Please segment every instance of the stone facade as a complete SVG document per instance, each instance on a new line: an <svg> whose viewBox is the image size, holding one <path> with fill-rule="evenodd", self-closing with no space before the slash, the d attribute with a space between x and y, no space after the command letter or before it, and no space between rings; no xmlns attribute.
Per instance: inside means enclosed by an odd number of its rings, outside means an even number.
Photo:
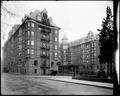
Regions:
<svg viewBox="0 0 120 96"><path fill-rule="evenodd" d="M41 12L38 10L35 11L30 13L30 15L24 15L26 16L22 19L22 23L15 31L9 38L6 42L3 48L4 50L4 66L8 71L13 73L28 74L49 74L50 72L51 66L51 62L54 62L59 61L58 58L59 40L59 32L60 28L55 25L52 21L51 16L49 19L48 17L46 9L45 9Z"/></svg>
<svg viewBox="0 0 120 96"><path fill-rule="evenodd" d="M61 58L64 58L64 59L61 60L61 64L60 69L59 67L60 72L67 74L94 74L94 75L97 74L97 73L100 69L100 65L98 55L99 57L99 43L98 39L99 39L97 34L95 35L94 36L93 32L89 31L86 37L82 38L78 40L72 41L74 42L67 43L67 45L66 49L64 49L65 48L61 47L61 54L63 54L66 56L67 57L65 57L61 55ZM66 59L65 58L70 58L65 62L67 62L65 66L62 60ZM65 54L64 54L64 51L64 50L68 50ZM61 45L64 46L66 45L62 43ZM106 66L103 67L105 67L104 69L106 70Z"/></svg>

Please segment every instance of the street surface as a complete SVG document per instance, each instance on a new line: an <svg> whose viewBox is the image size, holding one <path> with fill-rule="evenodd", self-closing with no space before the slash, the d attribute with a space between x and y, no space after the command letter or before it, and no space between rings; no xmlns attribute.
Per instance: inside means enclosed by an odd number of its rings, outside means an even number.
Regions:
<svg viewBox="0 0 120 96"><path fill-rule="evenodd" d="M113 95L113 89L102 88L98 87L83 85L71 83L57 81L49 80L45 77L43 76L33 77L35 76L28 76L30 77L26 76L18 75L14 75L3 73L1 73L1 91L3 95L33 95L66 95L64 94L69 95Z"/></svg>

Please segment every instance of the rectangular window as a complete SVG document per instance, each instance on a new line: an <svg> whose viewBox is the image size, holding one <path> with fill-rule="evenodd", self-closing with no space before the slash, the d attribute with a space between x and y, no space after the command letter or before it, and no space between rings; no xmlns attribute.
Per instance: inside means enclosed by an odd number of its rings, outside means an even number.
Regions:
<svg viewBox="0 0 120 96"><path fill-rule="evenodd" d="M93 49L91 49L91 52L93 52Z"/></svg>
<svg viewBox="0 0 120 96"><path fill-rule="evenodd" d="M22 49L22 45L19 45L19 49L21 50Z"/></svg>
<svg viewBox="0 0 120 96"><path fill-rule="evenodd" d="M28 31L28 36L30 36L30 31Z"/></svg>
<svg viewBox="0 0 120 96"><path fill-rule="evenodd" d="M31 27L34 27L34 23L31 23Z"/></svg>
<svg viewBox="0 0 120 96"><path fill-rule="evenodd" d="M86 57L88 58L88 54Z"/></svg>
<svg viewBox="0 0 120 96"><path fill-rule="evenodd" d="M32 30L31 35L34 36L34 32Z"/></svg>
<svg viewBox="0 0 120 96"><path fill-rule="evenodd" d="M51 67L55 66L54 65L54 62L51 62Z"/></svg>
<svg viewBox="0 0 120 96"><path fill-rule="evenodd" d="M56 36L58 32L57 31L56 29L55 32Z"/></svg>
<svg viewBox="0 0 120 96"><path fill-rule="evenodd" d="M28 49L27 48L27 53L30 54L30 50Z"/></svg>
<svg viewBox="0 0 120 96"><path fill-rule="evenodd" d="M55 49L57 50L57 45L55 45Z"/></svg>
<svg viewBox="0 0 120 96"><path fill-rule="evenodd" d="M92 44L92 47L94 47L94 41Z"/></svg>
<svg viewBox="0 0 120 96"><path fill-rule="evenodd" d="M88 64L88 59L87 62Z"/></svg>
<svg viewBox="0 0 120 96"><path fill-rule="evenodd" d="M27 44L30 45L30 41L28 40Z"/></svg>
<svg viewBox="0 0 120 96"><path fill-rule="evenodd" d="M30 27L30 23L28 23L28 27Z"/></svg>
<svg viewBox="0 0 120 96"><path fill-rule="evenodd" d="M92 70L92 66L90 66L91 68Z"/></svg>
<svg viewBox="0 0 120 96"><path fill-rule="evenodd" d="M43 38L46 38L45 34L44 36L43 34Z"/></svg>
<svg viewBox="0 0 120 96"><path fill-rule="evenodd" d="M96 46L96 42L94 42L94 46Z"/></svg>
<svg viewBox="0 0 120 96"><path fill-rule="evenodd" d="M57 37L55 37L55 41L57 41Z"/></svg>
<svg viewBox="0 0 120 96"><path fill-rule="evenodd" d="M37 29L42 30L40 27Z"/></svg>
<svg viewBox="0 0 120 96"><path fill-rule="evenodd" d="M43 55L45 55L45 51L43 51Z"/></svg>
<svg viewBox="0 0 120 96"><path fill-rule="evenodd" d="M31 41L31 45L34 45L34 41Z"/></svg>
<svg viewBox="0 0 120 96"><path fill-rule="evenodd" d="M96 47L94 47L94 50L96 50Z"/></svg>
<svg viewBox="0 0 120 96"><path fill-rule="evenodd" d="M21 56L21 53L19 53L19 56Z"/></svg>
<svg viewBox="0 0 120 96"><path fill-rule="evenodd" d="M34 66L37 66L38 65L38 61L36 59L34 62Z"/></svg>
<svg viewBox="0 0 120 96"><path fill-rule="evenodd" d="M37 69L34 69L34 73L37 73Z"/></svg>
<svg viewBox="0 0 120 96"><path fill-rule="evenodd" d="M99 66L97 66L97 69L99 69Z"/></svg>
<svg viewBox="0 0 120 96"><path fill-rule="evenodd" d="M22 37L19 37L19 43L23 42L22 41Z"/></svg>
<svg viewBox="0 0 120 96"><path fill-rule="evenodd" d="M86 45L86 48L88 48L88 45Z"/></svg>
<svg viewBox="0 0 120 96"><path fill-rule="evenodd" d="M22 31L23 30L19 29L19 35L22 35Z"/></svg>
<svg viewBox="0 0 120 96"><path fill-rule="evenodd" d="M66 53L66 50L64 50L63 53Z"/></svg>
<svg viewBox="0 0 120 96"><path fill-rule="evenodd" d="M57 57L57 52L55 52L55 57Z"/></svg>
<svg viewBox="0 0 120 96"><path fill-rule="evenodd" d="M31 50L31 54L34 54L34 50L32 48Z"/></svg>
<svg viewBox="0 0 120 96"><path fill-rule="evenodd" d="M96 53L94 53L94 56L96 56Z"/></svg>

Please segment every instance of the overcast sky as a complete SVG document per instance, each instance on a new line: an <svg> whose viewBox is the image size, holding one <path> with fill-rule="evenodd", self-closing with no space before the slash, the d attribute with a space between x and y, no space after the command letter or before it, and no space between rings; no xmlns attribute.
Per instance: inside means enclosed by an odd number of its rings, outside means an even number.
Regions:
<svg viewBox="0 0 120 96"><path fill-rule="evenodd" d="M52 17L53 21L57 26L61 28L60 32L60 42L64 34L65 35L66 35L69 41L70 42L81 38L86 36L89 30L93 31L94 33L98 33L97 29L101 28L101 24L103 19L106 15L106 7L109 6L110 6L111 9L113 9L113 2L111 1L4 1L3 4L5 7L14 13L18 14L19 15L23 17L15 16L11 16L7 13L3 11L1 12L3 13L2 17L2 21L9 24L13 25L19 23L21 23L21 18L24 17L25 14L29 14L30 12L35 10L37 9L41 11L45 8L47 9L48 15ZM8 33L11 28L12 27L4 24L2 24L2 32L6 35L6 39ZM7 30L4 30L5 29Z"/></svg>

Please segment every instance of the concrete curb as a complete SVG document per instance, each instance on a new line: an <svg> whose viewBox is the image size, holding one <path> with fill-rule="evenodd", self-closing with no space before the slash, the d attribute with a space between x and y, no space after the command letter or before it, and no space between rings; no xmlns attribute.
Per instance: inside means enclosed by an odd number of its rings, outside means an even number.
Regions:
<svg viewBox="0 0 120 96"><path fill-rule="evenodd" d="M47 79L57 81L63 82L72 83L85 85L90 86L92 86L104 88L113 89L113 87L103 86L96 85L83 83L75 82L62 80L49 78Z"/></svg>

